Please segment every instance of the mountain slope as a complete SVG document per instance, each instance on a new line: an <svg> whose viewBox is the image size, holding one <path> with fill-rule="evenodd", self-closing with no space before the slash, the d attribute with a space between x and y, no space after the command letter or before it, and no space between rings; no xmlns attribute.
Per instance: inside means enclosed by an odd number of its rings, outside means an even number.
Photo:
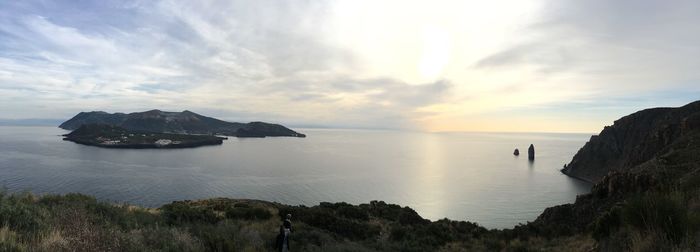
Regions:
<svg viewBox="0 0 700 252"><path fill-rule="evenodd" d="M599 136L595 136L576 154L571 163L561 171L568 175L595 183L590 193L578 196L573 204L566 204L548 208L533 222L513 228L513 233L529 235L535 234L550 237L589 233L597 240L598 251L692 251L700 250L700 178L700 100L678 108L658 108L643 110L617 120L613 126L606 127Z"/></svg>
<svg viewBox="0 0 700 252"><path fill-rule="evenodd" d="M624 117L614 122L612 126L605 127L598 136L592 136L589 142L584 145L573 158L571 162L561 171L566 174L593 183L599 182L607 174L612 171L625 171L650 160L666 148L686 135L698 130L700 126L700 100L678 108L655 108L643 110Z"/></svg>
<svg viewBox="0 0 700 252"><path fill-rule="evenodd" d="M224 135L242 137L288 136L299 137L305 137L305 135L294 131L281 125L261 122L244 123L228 122L209 117L203 116L190 111L176 112L168 112L157 110L150 110L150 111L130 113L129 114L119 113L112 114L100 111L88 112L82 112L60 125L61 129L74 130L85 124L103 124L121 127L130 130L165 133L194 134Z"/></svg>

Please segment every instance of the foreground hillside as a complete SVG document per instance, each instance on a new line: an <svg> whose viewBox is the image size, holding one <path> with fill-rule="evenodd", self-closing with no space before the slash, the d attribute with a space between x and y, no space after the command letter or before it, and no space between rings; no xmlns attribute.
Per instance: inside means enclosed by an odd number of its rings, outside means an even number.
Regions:
<svg viewBox="0 0 700 252"><path fill-rule="evenodd" d="M0 222L5 223L0 229L0 251L272 251L280 222L280 216L290 212L293 216L293 231L290 247L296 251L406 251L467 250L474 251L519 250L532 247L554 250L561 250L571 247L585 251L593 247L594 240L583 236L548 239L544 237L514 238L508 232L490 231L473 223L461 221L441 220L433 222L423 219L410 208L375 201L357 206L341 203L323 203L315 207L292 206L253 200L212 199L200 201L173 202L156 209L150 209L100 202L89 196L77 194L58 196L53 195L38 197L28 194L0 195Z"/></svg>
<svg viewBox="0 0 700 252"><path fill-rule="evenodd" d="M207 200L174 202L155 209L151 209L100 202L89 196L79 194L36 196L29 194L1 194L0 202L0 251L270 251L274 249L274 240L283 215L291 212L294 230L291 237L291 247L297 251L673 251L697 251L699 219L697 210L698 194L691 195L688 191L676 191L670 193L656 192L633 197L609 210L599 213L594 221L581 224L582 229L563 229L560 225L572 221L564 219L541 221L503 230L488 230L474 223L448 220L429 221L422 218L412 209L378 201L357 205L342 203L323 203L314 207L292 206L254 200L237 200L220 198ZM693 190L698 192L697 182Z"/></svg>

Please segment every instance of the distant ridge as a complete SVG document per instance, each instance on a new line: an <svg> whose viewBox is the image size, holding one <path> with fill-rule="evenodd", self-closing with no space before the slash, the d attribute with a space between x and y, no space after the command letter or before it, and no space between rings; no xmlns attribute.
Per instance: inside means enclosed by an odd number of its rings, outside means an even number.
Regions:
<svg viewBox="0 0 700 252"><path fill-rule="evenodd" d="M60 128L68 130L75 130L86 124L101 124L115 126L130 130L161 133L194 134L217 135L222 135L240 137L257 137L278 136L305 137L305 135L278 124L274 124L262 122L252 122L248 123L228 122L214 118L200 115L196 113L186 110L181 112L169 112L157 110L150 110L145 112L123 113L109 113L101 111L81 112L72 118L60 124Z"/></svg>

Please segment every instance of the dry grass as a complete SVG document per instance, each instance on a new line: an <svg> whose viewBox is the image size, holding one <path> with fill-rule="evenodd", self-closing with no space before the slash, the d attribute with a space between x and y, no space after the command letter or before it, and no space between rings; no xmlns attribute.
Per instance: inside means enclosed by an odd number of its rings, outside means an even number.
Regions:
<svg viewBox="0 0 700 252"><path fill-rule="evenodd" d="M17 233L13 231L8 227L4 226L0 228L0 244L4 245L6 246L0 247L1 248L5 249L8 247L16 247L21 248L26 247L20 241Z"/></svg>

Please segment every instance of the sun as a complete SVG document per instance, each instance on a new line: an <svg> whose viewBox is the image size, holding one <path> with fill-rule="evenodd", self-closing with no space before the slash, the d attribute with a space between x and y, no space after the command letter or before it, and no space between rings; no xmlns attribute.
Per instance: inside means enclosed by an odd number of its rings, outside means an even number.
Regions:
<svg viewBox="0 0 700 252"><path fill-rule="evenodd" d="M438 26L425 26L422 33L423 41L422 52L420 60L417 67L421 78L426 81L434 81L440 78L448 64L450 59L450 52L451 42L449 33L444 29Z"/></svg>

